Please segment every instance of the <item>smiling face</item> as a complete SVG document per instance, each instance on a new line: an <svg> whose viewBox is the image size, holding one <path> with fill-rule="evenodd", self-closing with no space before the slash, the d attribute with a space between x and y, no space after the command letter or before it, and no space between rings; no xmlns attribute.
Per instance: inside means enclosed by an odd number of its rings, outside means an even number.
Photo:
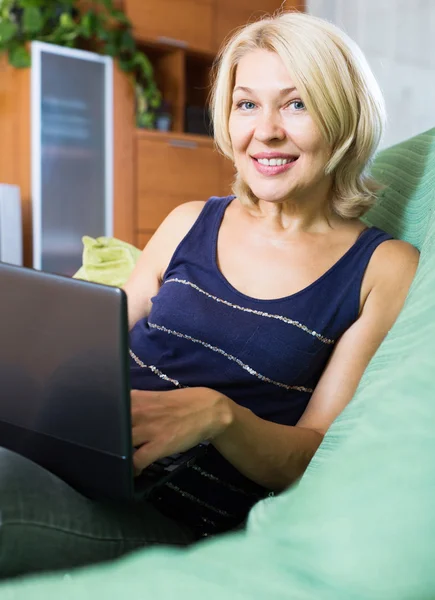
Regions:
<svg viewBox="0 0 435 600"><path fill-rule="evenodd" d="M324 140L319 129L308 112L280 57L275 53L264 50L256 50L246 54L237 65L232 105L229 122L229 130L236 168L240 176L258 199L268 202L298 201L307 198L317 198L322 202L328 198L332 183L330 176L325 175L325 168L330 156L330 149Z"/></svg>

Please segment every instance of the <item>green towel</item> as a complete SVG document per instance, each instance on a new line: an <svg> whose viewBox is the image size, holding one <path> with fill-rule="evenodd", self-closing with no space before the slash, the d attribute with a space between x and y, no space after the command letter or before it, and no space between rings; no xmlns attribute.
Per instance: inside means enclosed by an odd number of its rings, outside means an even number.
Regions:
<svg viewBox="0 0 435 600"><path fill-rule="evenodd" d="M103 284L122 287L129 277L141 253L141 251L130 244L115 238L103 237L93 238L85 235L82 239L84 247L83 252L83 262L82 266L74 276L76 278Z"/></svg>

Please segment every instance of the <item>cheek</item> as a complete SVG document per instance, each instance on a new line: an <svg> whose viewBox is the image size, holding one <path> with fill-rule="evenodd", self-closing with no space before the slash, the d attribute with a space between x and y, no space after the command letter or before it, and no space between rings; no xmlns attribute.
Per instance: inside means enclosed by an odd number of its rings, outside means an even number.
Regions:
<svg viewBox="0 0 435 600"><path fill-rule="evenodd" d="M243 151L249 143L252 128L246 120L234 118L230 118L229 125L229 132L232 145L235 151Z"/></svg>
<svg viewBox="0 0 435 600"><path fill-rule="evenodd" d="M317 153L322 152L327 149L327 145L320 131L310 116L308 114L302 117L289 119L288 128L289 136L302 152L309 153Z"/></svg>

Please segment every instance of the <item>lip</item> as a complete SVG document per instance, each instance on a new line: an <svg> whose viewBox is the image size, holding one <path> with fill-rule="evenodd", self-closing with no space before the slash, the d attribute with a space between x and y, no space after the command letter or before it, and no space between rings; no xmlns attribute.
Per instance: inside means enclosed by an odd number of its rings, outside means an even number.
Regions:
<svg viewBox="0 0 435 600"><path fill-rule="evenodd" d="M298 157L293 161L283 165L269 166L260 164L256 158L252 157L251 156L254 166L259 173L264 176L275 176L286 172L292 168L297 163ZM294 158L294 156L286 155L276 155L270 156L272 155L264 156L259 156L259 158Z"/></svg>

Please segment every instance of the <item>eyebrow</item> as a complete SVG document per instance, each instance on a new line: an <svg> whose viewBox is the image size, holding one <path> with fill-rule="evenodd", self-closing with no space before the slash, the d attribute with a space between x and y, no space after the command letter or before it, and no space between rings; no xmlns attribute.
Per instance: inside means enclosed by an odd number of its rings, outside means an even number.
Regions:
<svg viewBox="0 0 435 600"><path fill-rule="evenodd" d="M256 92L255 91L248 87L240 86L236 86L233 91L233 93L237 92L238 91L242 91L248 94L253 94ZM289 94L296 90L296 87L292 87L288 88L280 89L279 93L282 97Z"/></svg>

